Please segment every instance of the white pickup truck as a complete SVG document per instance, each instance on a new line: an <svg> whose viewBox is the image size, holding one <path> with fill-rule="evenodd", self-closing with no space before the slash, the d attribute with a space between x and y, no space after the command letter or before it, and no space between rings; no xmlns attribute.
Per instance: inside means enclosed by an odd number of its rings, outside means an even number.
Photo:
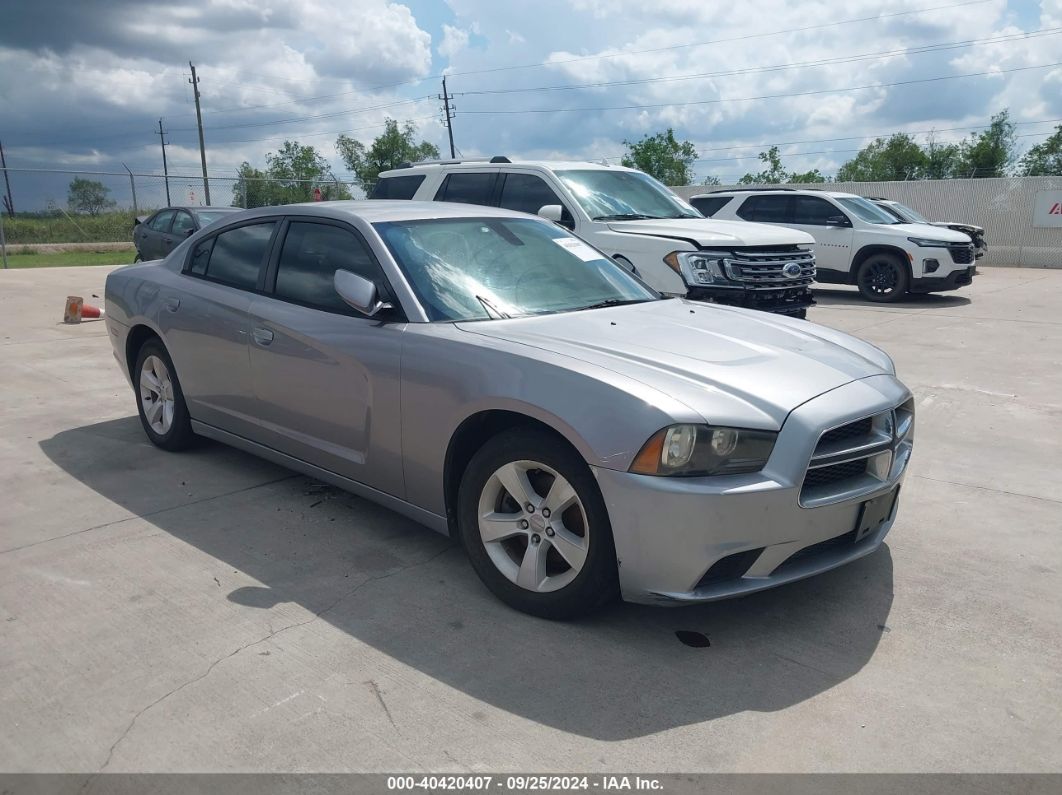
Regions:
<svg viewBox="0 0 1062 795"><path fill-rule="evenodd" d="M633 169L582 162L511 161L503 156L486 161L440 161L410 165L381 173L368 198L460 202L505 208L540 215L563 225L663 293L803 317L813 302L809 286L815 277L814 239L806 233L759 224L709 220L649 175Z"/></svg>

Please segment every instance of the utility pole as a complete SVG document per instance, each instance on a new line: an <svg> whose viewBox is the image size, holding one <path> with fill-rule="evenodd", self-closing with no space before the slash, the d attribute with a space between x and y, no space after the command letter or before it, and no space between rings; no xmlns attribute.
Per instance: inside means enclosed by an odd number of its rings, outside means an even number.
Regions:
<svg viewBox="0 0 1062 795"><path fill-rule="evenodd" d="M4 171L4 175L6 190L5 196L3 198L4 209L11 218L14 218L14 214L13 199L11 194L10 183L3 151L2 142L0 142L0 166ZM6 268L6 259L5 266Z"/></svg>
<svg viewBox="0 0 1062 795"><path fill-rule="evenodd" d="M138 214L138 207L134 177L128 166L123 161L122 164L129 176L132 198L134 213L134 215Z"/></svg>
<svg viewBox="0 0 1062 795"><path fill-rule="evenodd" d="M207 206L211 205L206 158L204 136L200 100L200 95L198 87L199 80L196 75L196 69L190 61L191 77L189 81L193 85L194 98L196 110L202 169L204 188L205 202Z"/></svg>
<svg viewBox="0 0 1062 795"><path fill-rule="evenodd" d="M450 103L451 98L447 91L446 78L444 74L442 81L443 93L437 97L443 101L449 140L450 155L451 159L456 158L453 135L452 124L452 120L454 117L454 112Z"/></svg>
<svg viewBox="0 0 1062 795"><path fill-rule="evenodd" d="M166 192L167 206L171 206L170 191L166 153L166 144L164 136L165 134L163 128L163 121L160 117L159 122L159 130L157 134L159 134L162 148L162 154Z"/></svg>

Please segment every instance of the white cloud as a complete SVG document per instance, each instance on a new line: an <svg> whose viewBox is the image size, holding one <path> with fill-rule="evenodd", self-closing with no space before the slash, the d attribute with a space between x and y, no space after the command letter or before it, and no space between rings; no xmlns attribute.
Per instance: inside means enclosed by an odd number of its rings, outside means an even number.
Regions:
<svg viewBox="0 0 1062 795"><path fill-rule="evenodd" d="M447 58L451 58L456 55L467 47L470 39L470 32L447 24L443 24L443 37L437 49L440 55Z"/></svg>

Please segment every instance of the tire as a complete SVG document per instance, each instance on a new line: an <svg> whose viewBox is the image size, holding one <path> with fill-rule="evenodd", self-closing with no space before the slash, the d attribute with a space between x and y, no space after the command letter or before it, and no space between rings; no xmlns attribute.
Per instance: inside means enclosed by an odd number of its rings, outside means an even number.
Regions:
<svg viewBox="0 0 1062 795"><path fill-rule="evenodd" d="M160 340L152 337L142 345L137 355L133 373L134 387L139 416L145 432L151 442L158 447L168 451L178 451L188 448L195 439L186 405L173 363Z"/></svg>
<svg viewBox="0 0 1062 795"><path fill-rule="evenodd" d="M583 459L563 442L540 430L521 428L505 431L487 442L472 458L460 482L458 501L458 528L461 541L477 574L492 593L514 609L544 618L558 620L577 618L598 609L618 595L618 581L614 546L608 512L592 474ZM556 502L565 506L558 519ZM552 501L554 514L547 512ZM493 514L495 521L482 519Z"/></svg>
<svg viewBox="0 0 1062 795"><path fill-rule="evenodd" d="M905 265L896 255L886 254L872 254L861 263L856 274L856 283L860 293L867 300L880 303L890 303L900 300L906 295L909 284L909 275Z"/></svg>

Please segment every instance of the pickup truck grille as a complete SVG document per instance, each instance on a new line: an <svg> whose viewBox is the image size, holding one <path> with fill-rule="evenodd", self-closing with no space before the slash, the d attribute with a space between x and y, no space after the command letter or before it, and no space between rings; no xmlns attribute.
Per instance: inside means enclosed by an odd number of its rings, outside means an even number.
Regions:
<svg viewBox="0 0 1062 795"><path fill-rule="evenodd" d="M728 278L752 290L783 290L810 285L816 276L815 258L812 252L798 249L765 251L742 249L735 249L723 263Z"/></svg>
<svg viewBox="0 0 1062 795"><path fill-rule="evenodd" d="M806 508L856 496L860 493L872 491L889 478L897 449L905 440L909 441L913 430L914 411L913 398L894 409L856 420L828 430L822 433L809 463L801 488L800 503Z"/></svg>

